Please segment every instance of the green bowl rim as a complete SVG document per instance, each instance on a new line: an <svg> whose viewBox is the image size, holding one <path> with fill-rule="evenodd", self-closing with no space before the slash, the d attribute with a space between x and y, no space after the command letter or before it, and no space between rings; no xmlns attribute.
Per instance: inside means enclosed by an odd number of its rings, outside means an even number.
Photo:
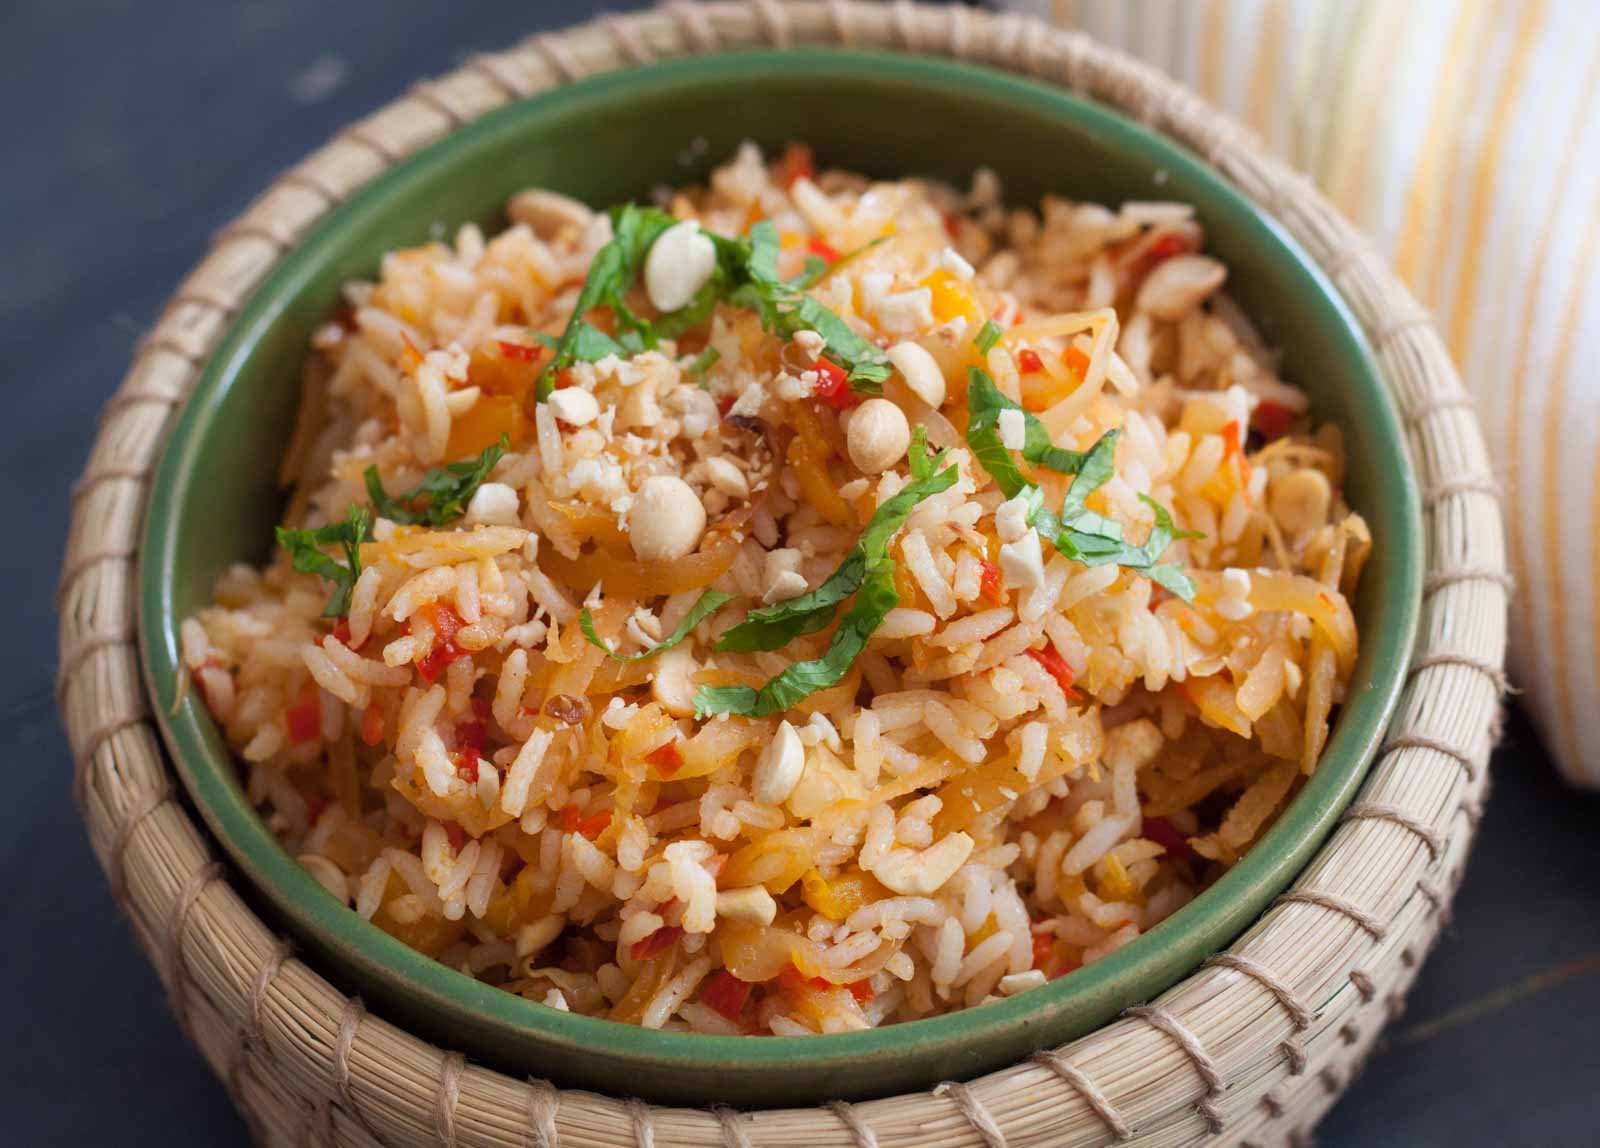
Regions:
<svg viewBox="0 0 1600 1148"><path fill-rule="evenodd" d="M799 48L734 52L662 62L591 77L491 111L394 165L319 219L259 284L218 342L165 441L146 507L139 558L138 630L146 685L168 750L194 802L237 864L296 925L348 953L376 976L403 979L408 993L448 1012L465 1012L486 1028L535 1034L546 1051L600 1046L623 1058L676 1062L684 1071L734 1060L748 1065L846 1067L857 1058L981 1038L1049 1009L1053 1017L1076 996L1103 995L1149 974L1173 928L1216 929L1234 897L1264 883L1282 887L1305 867L1366 774L1397 703L1420 613L1422 559L1420 502L1398 415L1362 329L1334 284L1293 238L1222 174L1181 145L1086 97L986 67L939 58L844 49ZM206 746L201 724L211 722L190 691L174 705L179 659L171 597L178 491L193 480L198 433L261 337L305 284L327 239L367 212L383 211L400 189L452 165L460 154L536 105L549 108L690 77L705 81L755 64L765 69L863 74L929 84L952 84L1087 125L1158 165L1213 186L1241 224L1298 264L1351 348L1380 419L1372 434L1396 480L1384 492L1389 504L1369 510L1388 516L1396 554L1380 608L1385 624L1362 637L1372 648L1373 681L1361 696L1347 699L1316 773L1259 843L1228 873L1165 921L1120 950L1040 989L971 1009L854 1033L760 1039L657 1031L552 1009L475 980L406 946L332 898L278 843L242 792L233 758L217 761Z"/></svg>

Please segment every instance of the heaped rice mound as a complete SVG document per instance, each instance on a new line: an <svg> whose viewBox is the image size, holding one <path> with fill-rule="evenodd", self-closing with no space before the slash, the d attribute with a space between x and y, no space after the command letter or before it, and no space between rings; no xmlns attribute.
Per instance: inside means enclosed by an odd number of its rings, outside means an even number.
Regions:
<svg viewBox="0 0 1600 1148"><path fill-rule="evenodd" d="M194 683L245 763L250 794L285 844L333 896L419 951L543 1005L664 1029L783 1034L844 1031L944 1012L1033 988L1118 949L1177 910L1250 847L1315 767L1358 648L1349 602L1371 538L1341 499L1341 437L1307 422L1305 397L1277 379L1272 356L1222 291L1226 274L1183 204L1044 202L1039 211L1002 208L993 176L980 171L970 191L816 171L802 146L769 163L748 146L701 187L603 215L545 190L513 198L508 230L393 253L313 340L300 423L282 473L293 491L273 566L230 571L182 637Z"/></svg>

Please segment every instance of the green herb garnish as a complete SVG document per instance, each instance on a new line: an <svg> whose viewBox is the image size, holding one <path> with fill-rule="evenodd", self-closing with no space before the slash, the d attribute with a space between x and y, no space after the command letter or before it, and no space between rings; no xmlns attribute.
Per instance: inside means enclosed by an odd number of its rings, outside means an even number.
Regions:
<svg viewBox="0 0 1600 1148"><path fill-rule="evenodd" d="M980 353L986 355L996 344L1002 336L1002 328L992 320L987 320L979 330L974 339L975 344Z"/></svg>
<svg viewBox="0 0 1600 1148"><path fill-rule="evenodd" d="M811 694L841 682L864 649L871 635L900 600L894 586L894 568L891 560L867 575L824 653L817 659L793 663L758 689L746 686L700 687L695 696L695 717L702 718L719 713L760 718L784 712Z"/></svg>
<svg viewBox="0 0 1600 1148"><path fill-rule="evenodd" d="M1087 463L1093 458L1094 472L1097 476L1103 463L1104 473L1088 489L1095 489L1111 477L1112 449L1116 432L1109 432L1111 443L1104 437L1088 452L1082 453L1055 447L1043 422L1001 392L987 373L977 367L969 367L969 412L968 443L1008 496L1015 497L1028 483L1011 459L1010 454L1001 441L998 429L999 416L1003 410L1017 410L1023 415L1025 429L1024 444L1021 453L1024 459L1060 473L1077 475L1084 471Z"/></svg>
<svg viewBox="0 0 1600 1148"><path fill-rule="evenodd" d="M651 326L628 309L624 297L635 281L651 245L668 228L679 222L667 212L628 204L612 211L613 237L595 255L566 329L554 345L555 354L539 375L535 388L536 400L542 402L553 392L556 375L576 361L594 361L610 353L626 354L626 345L604 334L585 320L588 313L600 305L610 306L621 328L632 333L641 348L654 345Z"/></svg>
<svg viewBox="0 0 1600 1148"><path fill-rule="evenodd" d="M814 285L828 272L832 265L826 260L819 256L812 254L808 254L805 259L804 267L801 273L787 281L787 285L796 290L804 290Z"/></svg>
<svg viewBox="0 0 1600 1148"><path fill-rule="evenodd" d="M792 664L758 689L745 686L702 687L695 696L696 717L720 713L760 717L784 711L811 693L838 683L847 674L874 631L900 600L894 586L895 563L889 556L889 543L919 502L954 485L959 473L953 466L937 471L944 456L927 457L925 429L918 427L909 452L913 481L878 508L849 555L816 590L779 604L750 611L743 622L724 633L716 648L720 651L777 650L795 637L822 629L833 619L837 606L852 594L856 596L820 658Z"/></svg>
<svg viewBox="0 0 1600 1148"><path fill-rule="evenodd" d="M484 449L477 457L429 470L417 486L403 495L391 496L385 492L376 466L369 466L364 473L366 489L378 514L400 525L443 525L465 514L467 504L510 445L509 435L503 434L498 442ZM414 504L424 499L426 503L418 509Z"/></svg>
<svg viewBox="0 0 1600 1148"><path fill-rule="evenodd" d="M597 634L590 611L586 607L581 613L579 619L580 629L589 643L603 650L613 660L625 663L643 660L680 644L702 621L736 596L716 590L706 590L694 603L676 629L659 643L637 654L626 656L619 655Z"/></svg>
<svg viewBox="0 0 1600 1148"><path fill-rule="evenodd" d="M880 348L861 336L822 303L778 278L776 267L780 244L776 227L766 219L752 225L748 241L711 236L720 253L719 270L728 271L728 302L756 311L765 330L789 340L801 330L813 330L825 340L824 354L845 370L852 389L860 393L881 394L881 385L889 376L891 370Z"/></svg>
<svg viewBox="0 0 1600 1148"><path fill-rule="evenodd" d="M1025 442L1021 453L1026 460L1074 478L1057 512L1044 505L1043 491L1025 477L1000 440L997 427L1000 411L1021 408L1001 392L984 370L969 367L969 449L1010 499L1024 494L1029 504L1028 522L1063 555L1092 567L1114 563L1143 574L1188 602L1195 594L1194 582L1175 565L1158 563L1168 547L1177 539L1200 537L1197 532L1177 531L1167 510L1143 495L1139 497L1154 510L1156 522L1143 545L1135 547L1124 540L1122 525L1087 508L1087 497L1113 477L1117 430L1106 431L1086 453L1055 447L1042 422L1024 410Z"/></svg>
<svg viewBox="0 0 1600 1148"><path fill-rule="evenodd" d="M359 544L371 538L371 514L367 507L352 503L344 521L314 529L290 529L279 526L276 530L277 542L290 554L293 567L297 571L316 574L334 583L336 592L322 613L326 617L348 615L352 591L361 571ZM347 564L340 564L322 551L321 546L338 545L343 549Z"/></svg>
<svg viewBox="0 0 1600 1148"><path fill-rule="evenodd" d="M609 354L630 355L655 347L660 339L676 337L707 320L719 301L755 310L766 331L788 339L801 330L814 330L825 339L824 354L844 369L854 390L877 394L891 371L881 351L820 302L804 293L829 267L823 260L807 261L806 271L788 283L777 276L779 241L775 226L766 219L753 225L749 238L731 238L702 230L717 250L717 264L709 281L685 308L648 320L634 313L625 302L653 243L679 220L661 209L630 204L612 210L613 238L596 254L566 330L558 340L543 340L556 352L538 377L534 398L541 403L553 392L556 374L578 361L597 361ZM586 320L589 311L604 304L616 315L619 334L608 336Z"/></svg>
<svg viewBox="0 0 1600 1148"><path fill-rule="evenodd" d="M687 371L690 377L698 380L703 378L721 358L720 352L714 346L707 346L690 364Z"/></svg>
<svg viewBox="0 0 1600 1148"><path fill-rule="evenodd" d="M932 473L935 463L926 458L925 429L918 427L911 449L913 481L878 507L851 550L836 569L818 588L790 600L751 610L744 620L724 633L716 646L722 653L780 649L795 637L819 631L832 620L837 606L860 588L873 569L892 561L888 556L890 541L922 500L953 485L957 474L953 467L936 476Z"/></svg>

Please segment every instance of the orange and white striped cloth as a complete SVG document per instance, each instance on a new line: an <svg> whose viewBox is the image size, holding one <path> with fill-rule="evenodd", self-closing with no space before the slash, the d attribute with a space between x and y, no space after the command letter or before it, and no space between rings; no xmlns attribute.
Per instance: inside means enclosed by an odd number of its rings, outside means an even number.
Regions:
<svg viewBox="0 0 1600 1148"><path fill-rule="evenodd" d="M1596 101L1600 54L1591 0L1015 0L1007 6L1076 27L1161 67L1252 127L1276 151L1306 173L1390 255L1401 274L1432 313L1477 402L1506 501L1508 543L1519 591L1512 604L1512 671L1547 745L1573 781L1600 788L1600 619L1595 582L1600 559L1600 127Z"/></svg>

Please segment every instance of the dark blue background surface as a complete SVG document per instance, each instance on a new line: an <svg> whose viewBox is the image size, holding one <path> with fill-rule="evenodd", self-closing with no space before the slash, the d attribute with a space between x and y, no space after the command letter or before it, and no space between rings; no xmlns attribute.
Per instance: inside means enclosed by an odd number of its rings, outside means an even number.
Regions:
<svg viewBox="0 0 1600 1148"><path fill-rule="evenodd" d="M1 1106L8 1142L30 1145L240 1145L245 1133L222 1091L169 1018L158 982L109 896L69 797L70 760L50 696L56 632L50 597L65 537L70 483L80 469L102 405L125 371L135 341L217 230L276 175L351 120L394 98L415 79L448 70L468 55L589 14L591 5L184 0L168 3L11 0L0 13L0 371L6 403L0 429L0 591L8 652L0 661L0 765L6 775L0 809L0 868L10 883L0 902ZM1495 762L1496 789L1451 927L1382 1048L1320 1131L1324 1145L1600 1144L1600 1048L1593 1028L1600 1017L1600 801L1564 790L1525 724L1515 719Z"/></svg>

